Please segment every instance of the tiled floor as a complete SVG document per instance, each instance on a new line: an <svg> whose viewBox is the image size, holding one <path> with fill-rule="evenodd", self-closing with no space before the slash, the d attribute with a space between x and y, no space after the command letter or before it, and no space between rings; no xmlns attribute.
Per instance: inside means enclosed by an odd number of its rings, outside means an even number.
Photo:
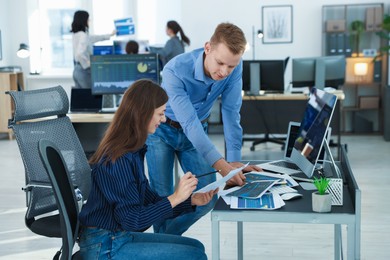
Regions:
<svg viewBox="0 0 390 260"><path fill-rule="evenodd" d="M362 192L361 255L361 259L370 260L388 259L390 254L390 206L387 195L390 185L390 142L385 142L381 136L342 136L342 143L348 143L348 153L352 169ZM25 204L24 192L20 190L24 183L24 170L15 139L10 141L0 136L0 168L2 181L0 183L0 259L51 259L62 242L58 239L53 239L37 236L27 229L24 224ZM329 225L305 225L244 223L244 259L333 259L333 228ZM227 222L221 224L221 259L236 259L236 224ZM207 215L186 231L185 235L199 239L205 244L207 254L211 257L211 230L210 215ZM243 149L243 159L276 159L281 157L281 151L280 146L269 143L259 145L253 153L249 150L250 143L246 142ZM210 135L213 140L223 153L223 140L221 135Z"/></svg>

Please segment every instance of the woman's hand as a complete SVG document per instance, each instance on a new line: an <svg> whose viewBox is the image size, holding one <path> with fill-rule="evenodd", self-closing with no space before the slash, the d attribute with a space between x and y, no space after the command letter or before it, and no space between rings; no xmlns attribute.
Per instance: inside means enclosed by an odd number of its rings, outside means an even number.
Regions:
<svg viewBox="0 0 390 260"><path fill-rule="evenodd" d="M168 196L168 199L171 203L172 207L174 207L181 203L191 196L192 192L196 189L198 182L197 178L191 172L187 172L180 180L180 181L175 191L172 195Z"/></svg>
<svg viewBox="0 0 390 260"><path fill-rule="evenodd" d="M201 206L205 205L210 202L214 195L218 193L218 187L217 189L209 191L210 192L202 193L194 193L191 198L191 203L192 205Z"/></svg>

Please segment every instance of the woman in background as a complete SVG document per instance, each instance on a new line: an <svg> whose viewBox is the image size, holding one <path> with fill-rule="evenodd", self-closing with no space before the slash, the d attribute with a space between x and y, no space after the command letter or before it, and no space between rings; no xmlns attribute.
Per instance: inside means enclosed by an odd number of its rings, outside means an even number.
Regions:
<svg viewBox="0 0 390 260"><path fill-rule="evenodd" d="M101 35L89 35L89 13L86 11L80 10L75 12L73 20L71 27L73 46L73 55L74 63L73 78L75 83L75 87L80 88L91 88L90 56L92 53L92 47L93 43L100 41L107 40L116 33L115 29L111 34Z"/></svg>
<svg viewBox="0 0 390 260"><path fill-rule="evenodd" d="M180 54L184 53L185 49L184 50L185 44L190 46L190 39L185 35L183 30L179 24L175 21L172 20L167 22L166 28L166 32L167 34L170 38L162 49L158 49L154 52L159 54L163 67L170 60L174 57ZM176 35L180 32L180 38Z"/></svg>
<svg viewBox="0 0 390 260"><path fill-rule="evenodd" d="M152 224L190 212L194 211L196 207L207 204L216 193L218 189L204 193L192 193L196 188L198 181L194 175L188 172L182 177L174 193L166 197L161 197L151 189L144 171L144 159L147 148L145 144L148 134L154 133L161 123L166 121L165 114L166 104L168 97L165 91L158 85L149 80L138 80L131 85L124 95L122 101L97 150L90 160L92 167L92 183L90 195L80 214L81 231L79 243L82 259L175 259L207 259L202 243L197 240L180 236L145 232Z"/></svg>

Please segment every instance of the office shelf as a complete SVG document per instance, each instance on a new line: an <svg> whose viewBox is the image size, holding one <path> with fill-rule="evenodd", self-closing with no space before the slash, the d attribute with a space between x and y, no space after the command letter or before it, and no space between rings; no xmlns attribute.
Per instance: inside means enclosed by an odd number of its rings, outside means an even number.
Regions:
<svg viewBox="0 0 390 260"><path fill-rule="evenodd" d="M345 84L341 87L345 94L345 99L342 103L342 131L353 133L383 132L383 112L382 99L384 91L385 81L385 73L387 66L386 59L374 58L382 47L386 44L376 33L382 30L381 26L383 21L384 3L362 3L364 4L332 5L324 5L322 8L322 54L326 56L333 55L346 55L346 69ZM363 78L356 77L354 68L356 63L364 63L368 64L368 71Z"/></svg>
<svg viewBox="0 0 390 260"><path fill-rule="evenodd" d="M12 139L12 131L8 127L8 119L10 119L13 113L14 109L13 104L9 95L5 94L6 91L11 91L22 90L24 89L23 76L23 72L0 72L0 133L7 133L10 139Z"/></svg>

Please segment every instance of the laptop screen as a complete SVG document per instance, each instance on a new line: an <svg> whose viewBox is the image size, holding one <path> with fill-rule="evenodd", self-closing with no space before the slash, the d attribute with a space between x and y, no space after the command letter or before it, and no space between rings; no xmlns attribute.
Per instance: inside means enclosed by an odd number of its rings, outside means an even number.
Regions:
<svg viewBox="0 0 390 260"><path fill-rule="evenodd" d="M337 97L330 93L312 87L310 96L299 131L297 139L295 141L293 150L291 156L291 160L309 177L313 176L312 175L316 164L324 141L326 137L326 133L330 123L336 103Z"/></svg>
<svg viewBox="0 0 390 260"><path fill-rule="evenodd" d="M91 90L91 89L72 88L71 90L70 111L73 112L99 112L102 108L102 96L100 95L92 95Z"/></svg>
<svg viewBox="0 0 390 260"><path fill-rule="evenodd" d="M300 123L290 121L289 124L286 142L285 153L285 159L290 158L294 145L295 141L298 136L300 127Z"/></svg>

